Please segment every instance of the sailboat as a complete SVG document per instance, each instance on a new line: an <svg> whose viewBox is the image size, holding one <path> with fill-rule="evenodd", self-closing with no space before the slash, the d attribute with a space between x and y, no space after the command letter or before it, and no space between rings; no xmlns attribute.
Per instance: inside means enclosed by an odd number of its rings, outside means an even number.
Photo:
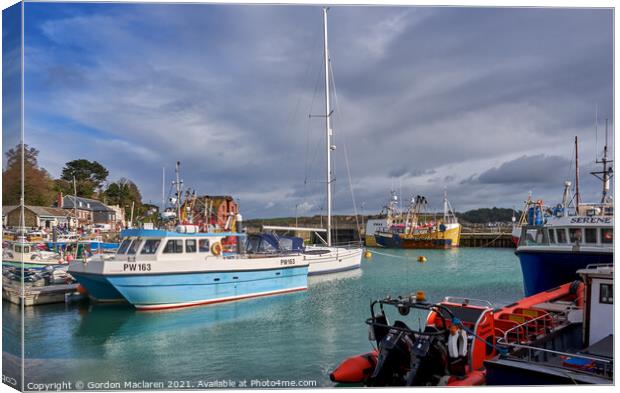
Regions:
<svg viewBox="0 0 620 393"><path fill-rule="evenodd" d="M330 61L328 41L327 8L323 8L324 46L325 84L325 115L326 159L326 180L327 212L326 229L281 227L271 226L263 226L263 230L285 230L314 232L324 244L306 246L303 252L304 260L309 262L308 275L315 275L339 272L360 268L363 249L358 245L348 246L334 246L332 242L332 179L331 155L335 147L332 143L333 131L331 125L331 116L333 112L331 108L330 97ZM325 239L321 237L321 233L325 233Z"/></svg>

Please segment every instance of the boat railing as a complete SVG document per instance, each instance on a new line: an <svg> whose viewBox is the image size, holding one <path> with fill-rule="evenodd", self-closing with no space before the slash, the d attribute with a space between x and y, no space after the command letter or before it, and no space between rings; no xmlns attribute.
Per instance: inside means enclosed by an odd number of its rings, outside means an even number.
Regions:
<svg viewBox="0 0 620 393"><path fill-rule="evenodd" d="M613 370L613 359L606 359L594 356L576 353L566 352L515 343L502 343L502 345L510 347L513 349L522 350L526 352L527 356L526 360L529 362L535 362L548 361L552 357L558 357L562 359L579 359L593 362L591 369L577 368L573 368L563 365L557 365L564 369L569 368L572 370L611 377Z"/></svg>
<svg viewBox="0 0 620 393"><path fill-rule="evenodd" d="M348 242L331 243L333 247L344 248L349 249L362 248L363 246L363 241L350 241Z"/></svg>
<svg viewBox="0 0 620 393"><path fill-rule="evenodd" d="M553 317L549 312L536 317L530 318L526 318L525 322L520 323L505 331L503 336L498 340L498 344L507 345L515 345L515 343L510 341L512 339L516 339L516 341L519 345L523 342L527 342L531 341L532 336L537 334L539 332L549 332L553 325L548 321L553 321ZM542 329L540 328L542 323Z"/></svg>
<svg viewBox="0 0 620 393"><path fill-rule="evenodd" d="M476 299L461 297L452 296L448 296L443 299L443 302L454 303L456 304L467 305L482 307L488 307L492 308L493 304L486 300Z"/></svg>

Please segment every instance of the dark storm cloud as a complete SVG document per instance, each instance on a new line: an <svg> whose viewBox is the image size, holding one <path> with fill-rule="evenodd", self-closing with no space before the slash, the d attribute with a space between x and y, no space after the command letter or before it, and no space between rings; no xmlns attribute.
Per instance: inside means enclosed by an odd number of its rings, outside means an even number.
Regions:
<svg viewBox="0 0 620 393"><path fill-rule="evenodd" d="M533 184L553 182L559 175L569 173L571 166L570 160L562 157L541 155L529 156L525 155L514 160L506 162L497 167L492 168L480 174L473 182L489 184Z"/></svg>
<svg viewBox="0 0 620 393"><path fill-rule="evenodd" d="M162 166L167 166L169 179L175 160L181 160L185 184L205 193L228 193L240 198L242 207L249 216L293 215L296 210L315 215L324 205L324 118L308 118L309 114L323 114L322 59L322 14L319 6L170 5L156 4L28 4L26 60L28 139L41 150L41 164L57 177L65 161L86 156L109 167L112 181L124 175L138 183L146 199L160 200ZM381 208L391 189L402 190L402 195L425 194L440 204L445 186L457 210L490 205L519 204L530 187L536 187L541 194L560 195L563 180L553 174L563 159L570 160L573 136L580 135L584 152L594 157L594 105L603 118L612 115L612 14L611 10L525 8L332 7L329 26L332 64L335 81L333 123L337 148L334 158L336 212L351 212L351 187L358 205L364 202L367 214ZM549 172L533 171L524 156L538 160Z"/></svg>

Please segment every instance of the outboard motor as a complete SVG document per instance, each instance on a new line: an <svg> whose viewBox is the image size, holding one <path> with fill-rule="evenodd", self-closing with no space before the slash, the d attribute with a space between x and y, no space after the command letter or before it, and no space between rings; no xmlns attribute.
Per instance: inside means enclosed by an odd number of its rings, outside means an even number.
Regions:
<svg viewBox="0 0 620 393"><path fill-rule="evenodd" d="M404 376L407 370L411 355L411 351L413 347L413 340L406 331L398 329L390 329L388 333L379 343L379 352L376 366L372 374L367 381L368 386L401 386L405 384ZM394 327L409 329L402 321L395 321Z"/></svg>
<svg viewBox="0 0 620 393"><path fill-rule="evenodd" d="M447 375L448 363L448 356L443 339L437 336L432 336L420 335L415 342L411 352L410 364L409 371L406 376L406 386L436 386L443 376Z"/></svg>

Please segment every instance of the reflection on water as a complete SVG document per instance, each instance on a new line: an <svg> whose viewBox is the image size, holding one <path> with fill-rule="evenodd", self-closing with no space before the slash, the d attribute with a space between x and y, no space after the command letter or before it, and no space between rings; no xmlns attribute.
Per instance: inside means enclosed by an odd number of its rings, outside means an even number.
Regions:
<svg viewBox="0 0 620 393"><path fill-rule="evenodd" d="M103 381L188 379L212 380L218 378L244 379L261 378L296 380L300 378L317 380L320 385L331 385L326 373L344 358L370 349L364 322L369 315L370 300L389 295L398 296L424 289L430 301L437 301L447 295L476 297L506 304L522 296L522 282L517 260L511 250L475 249L446 250L426 250L424 254L429 260L424 264L416 262L421 250L389 250L396 258L375 254L368 260L363 260L363 269L322 276L310 276L308 291L222 304L156 312L139 312L127 305L46 305L26 309L26 354L29 359L44 359L28 370L33 381L50 382L71 379ZM11 332L11 320L19 321L19 307L3 302L4 332ZM5 350L13 354L18 349L4 334L3 341Z"/></svg>

